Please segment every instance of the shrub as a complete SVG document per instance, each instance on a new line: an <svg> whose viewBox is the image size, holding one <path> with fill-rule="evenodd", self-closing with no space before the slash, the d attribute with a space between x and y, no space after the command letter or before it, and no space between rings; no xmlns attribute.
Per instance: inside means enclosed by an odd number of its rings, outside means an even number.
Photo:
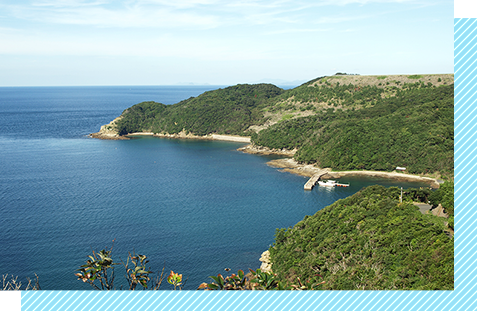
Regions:
<svg viewBox="0 0 477 311"><path fill-rule="evenodd" d="M128 284L128 290L133 290L137 289L139 284L141 289L159 290L164 277L164 267L159 275L159 271L154 278L153 273L147 265L149 263L147 256L129 252L126 262L120 261L122 263L114 262L112 258L112 247L109 249L104 249L98 252L93 251L84 265L81 265L75 274L79 279L90 285L97 290L117 290L114 284L115 278L115 266L122 265L125 270L125 277ZM169 284L173 285L174 289L181 289L185 284L182 280L182 275L171 271L167 280Z"/></svg>

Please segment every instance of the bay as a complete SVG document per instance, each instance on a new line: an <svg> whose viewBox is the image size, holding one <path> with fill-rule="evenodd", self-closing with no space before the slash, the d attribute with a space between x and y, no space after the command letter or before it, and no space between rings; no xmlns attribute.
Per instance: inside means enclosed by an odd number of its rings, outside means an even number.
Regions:
<svg viewBox="0 0 477 311"><path fill-rule="evenodd" d="M289 227L337 200L348 196L371 184L408 187L422 185L375 179L351 178L340 180L351 183L351 187L333 189L317 187L305 193L303 186L307 179L265 165L272 157L251 155L235 151L241 143L193 140L175 140L144 137L126 141L111 141L91 139L86 136L118 116L125 109L139 102L149 100L171 104L220 86L119 86L115 87L64 87L0 88L0 240L1 252L0 275L13 274L21 280L38 274L42 289L65 289L86 290L92 288L76 279L74 273L92 251L113 246L113 258L125 260L129 251L147 255L153 271L159 271L165 266L166 274L172 269L188 278L185 289L195 289L201 283L229 268L234 271L260 267L259 256L272 244L275 229ZM117 276L119 286L123 275L121 271Z"/></svg>

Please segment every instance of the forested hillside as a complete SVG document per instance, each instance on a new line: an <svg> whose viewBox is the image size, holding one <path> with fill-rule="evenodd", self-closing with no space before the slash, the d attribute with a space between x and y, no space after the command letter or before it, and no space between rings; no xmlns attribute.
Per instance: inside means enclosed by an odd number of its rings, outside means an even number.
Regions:
<svg viewBox="0 0 477 311"><path fill-rule="evenodd" d="M270 249L273 270L282 280L292 282L298 276L303 280L308 280L312 283L324 282L321 289L352 290L360 289L371 290L417 289L422 290L452 290L454 286L454 262L453 239L444 233L444 227L433 220L434 216L421 214L411 202L399 203L400 190L396 188L385 188L381 186L370 186L350 197L338 201L311 216L307 216L292 228L277 230L274 244Z"/></svg>
<svg viewBox="0 0 477 311"><path fill-rule="evenodd" d="M264 117L261 109L266 105L268 100L284 92L282 89L270 84L260 84L256 85L238 85L204 93L197 97L188 99L169 106L153 102L143 102L125 110L122 114L123 118L117 123L117 130L120 135L136 132L149 131L156 133L165 133L174 134L183 131L190 132L196 135L204 135L212 133L225 134L245 135L247 130L251 125L260 124Z"/></svg>
<svg viewBox="0 0 477 311"><path fill-rule="evenodd" d="M296 149L295 160L304 163L315 163L320 167L329 167L336 170L353 170L357 169L391 171L397 166L406 167L408 173L425 174L434 174L451 177L453 173L454 128L453 123L453 75L368 76L346 75L336 75L316 79L287 91L270 84L238 85L208 92L169 106L154 102L143 102L125 110L116 124L116 131L121 135L136 132L149 132L171 134L183 132L197 135L224 134L251 136L253 144L274 149Z"/></svg>
<svg viewBox="0 0 477 311"><path fill-rule="evenodd" d="M315 163L320 167L329 167L340 170L364 169L391 171L397 166L405 166L410 173L428 173L437 171L449 175L453 170L453 152L454 140L453 117L453 85L448 86L432 87L426 86L396 91L395 96L384 98L378 96L370 102L370 107L342 110L322 110L311 116L287 120L276 124L253 135L251 140L256 144L278 149L298 149L294 159L307 163Z"/></svg>

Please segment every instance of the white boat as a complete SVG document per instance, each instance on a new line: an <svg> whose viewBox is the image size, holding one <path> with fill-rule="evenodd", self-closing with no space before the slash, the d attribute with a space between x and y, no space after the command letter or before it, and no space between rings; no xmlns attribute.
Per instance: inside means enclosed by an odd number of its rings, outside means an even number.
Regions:
<svg viewBox="0 0 477 311"><path fill-rule="evenodd" d="M326 182L324 181L318 181L318 184L321 186L331 187L335 187L336 185L336 181L332 180L327 180Z"/></svg>

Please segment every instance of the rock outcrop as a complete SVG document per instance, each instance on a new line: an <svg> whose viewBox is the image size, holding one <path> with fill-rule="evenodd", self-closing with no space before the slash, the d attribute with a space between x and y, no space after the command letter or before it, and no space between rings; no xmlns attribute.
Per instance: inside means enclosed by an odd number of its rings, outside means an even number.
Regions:
<svg viewBox="0 0 477 311"><path fill-rule="evenodd" d="M247 145L236 150L251 154L272 155L280 155L289 157L293 157L297 150L296 149L292 150L282 149L271 149L267 147L252 145Z"/></svg>
<svg viewBox="0 0 477 311"><path fill-rule="evenodd" d="M260 268L262 272L272 272L272 264L270 260L270 254L268 250L264 252L263 252L259 260L262 262Z"/></svg>
<svg viewBox="0 0 477 311"><path fill-rule="evenodd" d="M90 134L90 137L101 139L119 140L120 139L128 139L127 137L121 136L118 133L116 129L116 122L120 120L123 117L119 116L121 117L116 118L108 124L101 126L100 130L99 132Z"/></svg>

